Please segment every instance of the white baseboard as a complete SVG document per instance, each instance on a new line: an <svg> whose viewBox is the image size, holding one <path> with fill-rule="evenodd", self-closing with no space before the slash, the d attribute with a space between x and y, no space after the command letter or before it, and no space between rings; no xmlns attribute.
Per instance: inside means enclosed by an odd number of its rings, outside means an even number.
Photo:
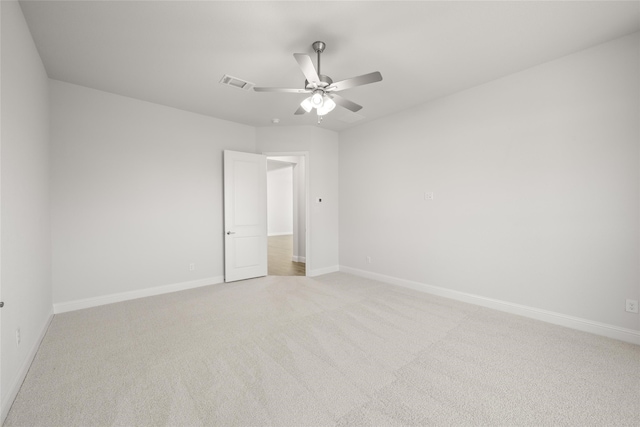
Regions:
<svg viewBox="0 0 640 427"><path fill-rule="evenodd" d="M336 265L337 266L334 266L323 268L308 271L306 276L312 277L331 273L340 271L340 266Z"/></svg>
<svg viewBox="0 0 640 427"><path fill-rule="evenodd" d="M398 278L340 265L339 271L408 288L448 298L526 317L570 328L640 345L640 331L620 327L541 309L466 293Z"/></svg>
<svg viewBox="0 0 640 427"><path fill-rule="evenodd" d="M23 383L45 335L54 316L53 310L49 314L47 319L39 334L38 338L30 350L27 356L24 360L13 382L4 396L1 404L0 421L0 425L3 424L14 401Z"/></svg>
<svg viewBox="0 0 640 427"><path fill-rule="evenodd" d="M290 232L275 232L273 233L268 233L268 237L275 236L291 235L294 233Z"/></svg>
<svg viewBox="0 0 640 427"><path fill-rule="evenodd" d="M179 291L225 282L223 275L214 277L179 283L161 286L126 292L72 301L53 304L54 312L56 314L99 306L114 303Z"/></svg>
<svg viewBox="0 0 640 427"><path fill-rule="evenodd" d="M302 256L293 256L292 259L293 262L297 262L306 263L306 258Z"/></svg>

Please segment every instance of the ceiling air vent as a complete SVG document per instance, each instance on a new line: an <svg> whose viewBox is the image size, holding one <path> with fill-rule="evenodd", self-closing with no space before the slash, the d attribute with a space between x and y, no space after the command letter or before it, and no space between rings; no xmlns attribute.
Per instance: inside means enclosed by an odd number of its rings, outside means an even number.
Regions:
<svg viewBox="0 0 640 427"><path fill-rule="evenodd" d="M220 83L226 85L249 91L256 85L254 84L229 75L225 74L220 81Z"/></svg>

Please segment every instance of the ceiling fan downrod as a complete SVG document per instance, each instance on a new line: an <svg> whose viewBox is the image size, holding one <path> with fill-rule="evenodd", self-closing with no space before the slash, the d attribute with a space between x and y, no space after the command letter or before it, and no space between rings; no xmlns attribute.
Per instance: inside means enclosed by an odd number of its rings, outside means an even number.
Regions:
<svg viewBox="0 0 640 427"><path fill-rule="evenodd" d="M317 73L319 77L321 73L320 68L321 62L320 60L321 54L324 50L326 46L327 45L323 42L321 41L317 41L312 44L312 47L317 54Z"/></svg>

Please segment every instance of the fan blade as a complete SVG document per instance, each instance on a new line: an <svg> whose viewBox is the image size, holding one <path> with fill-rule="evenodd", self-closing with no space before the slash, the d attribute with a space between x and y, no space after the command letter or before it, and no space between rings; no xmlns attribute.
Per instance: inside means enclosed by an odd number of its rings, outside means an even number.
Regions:
<svg viewBox="0 0 640 427"><path fill-rule="evenodd" d="M294 114L296 115L300 115L305 114L307 113L305 109L301 106L299 106L299 107L295 112Z"/></svg>
<svg viewBox="0 0 640 427"><path fill-rule="evenodd" d="M293 54L301 69L306 78L309 83L319 83L320 79L313 65L313 63L309 55L297 53Z"/></svg>
<svg viewBox="0 0 640 427"><path fill-rule="evenodd" d="M334 91L338 91L348 89L354 87L368 84L380 81L382 80L382 76L380 72L373 72L371 73L347 79L337 82L331 84L331 85L325 90L329 92Z"/></svg>
<svg viewBox="0 0 640 427"><path fill-rule="evenodd" d="M356 112L363 108L362 107L362 106L351 101L336 94L327 95L334 100L336 104L337 104L353 112Z"/></svg>
<svg viewBox="0 0 640 427"><path fill-rule="evenodd" d="M253 90L257 92L269 92L290 93L310 93L311 91L312 90L304 89L283 88L267 87L254 87Z"/></svg>

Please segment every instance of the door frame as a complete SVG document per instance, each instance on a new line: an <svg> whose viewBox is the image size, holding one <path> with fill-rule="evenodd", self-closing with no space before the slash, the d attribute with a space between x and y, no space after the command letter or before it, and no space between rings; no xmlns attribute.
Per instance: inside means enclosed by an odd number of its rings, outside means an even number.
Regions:
<svg viewBox="0 0 640 427"><path fill-rule="evenodd" d="M304 205L305 203L305 262L305 276L309 276L310 271L312 271L311 264L312 262L310 232L311 227L310 202L309 184L310 172L310 153L307 151L264 151L260 153L268 157L266 158L273 157L292 156L303 157L304 159L305 174L304 178L305 196Z"/></svg>

